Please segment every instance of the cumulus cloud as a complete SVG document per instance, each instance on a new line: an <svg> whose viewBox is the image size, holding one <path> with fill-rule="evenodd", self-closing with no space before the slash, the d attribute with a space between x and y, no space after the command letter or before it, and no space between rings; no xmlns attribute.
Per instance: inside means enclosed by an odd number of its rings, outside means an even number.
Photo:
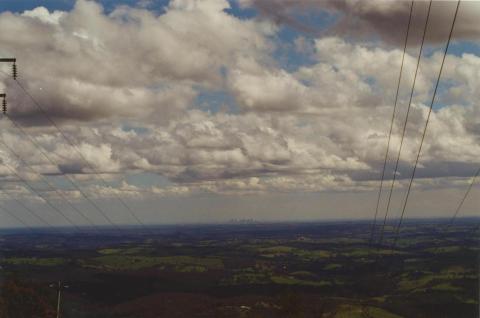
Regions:
<svg viewBox="0 0 480 318"><path fill-rule="evenodd" d="M40 101L47 106L50 114L61 119L91 120L116 116L169 118L183 112L190 104L195 94L192 84L204 87L220 87L223 79L222 69L232 66L242 55L268 59L269 44L266 36L273 31L267 24L240 20L223 11L230 7L226 0L204 1L171 1L164 14L158 16L149 11L122 6L107 15L101 6L93 1L79 0L71 12L51 12L41 7L19 14L7 12L0 14L0 27L3 31L0 38L6 54L16 56L21 67L21 79ZM39 116L30 101L21 99L19 92L10 98L22 106L12 109L12 113L25 119ZM6 81L7 91L15 92L16 86L10 81Z"/></svg>
<svg viewBox="0 0 480 318"><path fill-rule="evenodd" d="M312 60L293 71L282 68L270 54L275 46L276 28L270 23L252 19L239 19L227 13L228 2L220 0L202 1L172 0L160 16L143 9L120 7L107 15L96 2L79 0L71 12L52 12L39 8L20 14L0 13L0 39L6 50L19 58L21 80L54 119L60 121L62 130L81 152L81 157L45 119L11 80L2 82L11 100L11 113L55 161L52 165L8 120L0 121L2 139L28 161L35 172L27 177L35 181L41 175L71 174L93 198L123 196L136 200L147 195L167 197L186 196L204 193L223 195L239 194L338 191L351 192L377 189L395 92L402 51L396 48L350 41L341 36L320 36L307 45L297 38L295 45L300 50L307 50ZM448 57L442 81L449 84L441 90L438 101L443 107L432 114L419 172L421 187L460 186L474 167L480 154L480 110L479 106L480 58L472 53ZM272 1L243 3L250 5L277 6L271 14L313 7L333 12L358 13L359 32L374 31L388 39L395 28L386 28L376 16L405 18L405 2L375 7L372 2L336 2L283 1L279 3ZM399 186L403 186L411 171L441 58L438 53L422 58L406 140L400 163ZM402 86L392 140L392 157L398 147L416 61L415 52L406 55ZM231 111L202 111L197 104L200 91L220 91L230 97L234 104ZM168 179L169 184L142 187L127 183L124 174L151 174ZM3 149L0 157L19 173L28 169L11 154ZM0 166L2 180L15 181L11 173ZM90 165L109 182L109 187L99 183ZM80 199L79 192L63 188L67 197ZM459 27L459 34L469 39L477 36ZM347 28L341 16L335 28Z"/></svg>

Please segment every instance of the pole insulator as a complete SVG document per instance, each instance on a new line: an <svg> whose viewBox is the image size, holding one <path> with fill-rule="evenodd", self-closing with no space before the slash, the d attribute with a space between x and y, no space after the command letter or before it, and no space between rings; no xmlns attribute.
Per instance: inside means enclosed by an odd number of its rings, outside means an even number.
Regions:
<svg viewBox="0 0 480 318"><path fill-rule="evenodd" d="M18 73L16 64L15 61L12 65L12 75L14 80L16 80L18 76Z"/></svg>
<svg viewBox="0 0 480 318"><path fill-rule="evenodd" d="M2 102L2 108L3 114L6 114L7 112L7 103L5 97Z"/></svg>

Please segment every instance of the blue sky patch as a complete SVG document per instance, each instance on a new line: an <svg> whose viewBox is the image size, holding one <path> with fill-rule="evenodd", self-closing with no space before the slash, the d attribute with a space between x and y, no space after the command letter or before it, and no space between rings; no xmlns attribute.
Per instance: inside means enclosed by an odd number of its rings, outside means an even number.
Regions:
<svg viewBox="0 0 480 318"><path fill-rule="evenodd" d="M221 90L217 91L200 89L196 99L196 103L197 107L203 111L209 112L214 114L220 112L234 113L238 113L239 109L234 97L226 91Z"/></svg>
<svg viewBox="0 0 480 318"><path fill-rule="evenodd" d="M37 7L43 6L52 11L56 10L69 11L74 7L76 0L1 0L1 4L0 11L22 12L26 10L31 10ZM105 8L106 12L110 12L120 5L127 5L133 7L137 7L147 3L146 1L138 0L100 0L99 2ZM163 11L164 7L171 1L168 0L157 0L151 1L151 5L146 6L147 9L159 12Z"/></svg>
<svg viewBox="0 0 480 318"><path fill-rule="evenodd" d="M240 19L245 19L245 20L253 18L257 16L257 12L254 9L250 8L241 8L238 3L238 1L233 0L229 0L230 8L225 10L225 12Z"/></svg>
<svg viewBox="0 0 480 318"><path fill-rule="evenodd" d="M126 132L133 131L137 134L142 135L142 134L146 134L150 131L147 128L136 126L131 125L131 124L126 123L122 126L122 130Z"/></svg>

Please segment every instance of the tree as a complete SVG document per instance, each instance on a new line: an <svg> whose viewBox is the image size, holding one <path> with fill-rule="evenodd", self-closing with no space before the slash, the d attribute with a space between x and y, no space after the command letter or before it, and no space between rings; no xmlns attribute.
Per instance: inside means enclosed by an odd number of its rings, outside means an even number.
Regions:
<svg viewBox="0 0 480 318"><path fill-rule="evenodd" d="M1 287L0 300L0 318L50 318L55 316L55 310L48 297L48 290L41 288L29 283L21 281L17 278L11 278L6 279Z"/></svg>

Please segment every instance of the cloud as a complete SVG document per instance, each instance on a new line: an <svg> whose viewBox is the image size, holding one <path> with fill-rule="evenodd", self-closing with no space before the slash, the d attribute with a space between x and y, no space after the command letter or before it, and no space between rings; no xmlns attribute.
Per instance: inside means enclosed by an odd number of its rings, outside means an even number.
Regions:
<svg viewBox="0 0 480 318"><path fill-rule="evenodd" d="M0 27L3 31L0 40L8 50L2 53L17 57L21 73L20 79L40 102L47 107L50 115L60 119L88 121L113 117L168 118L181 115L196 95L192 85L209 88L222 86L223 76L222 70L236 64L239 58L246 55L267 59L270 45L266 36L273 31L267 24L240 20L223 11L229 7L228 1L172 1L164 13L158 16L146 10L120 6L107 15L100 5L92 1L78 0L70 12L50 12L42 7L19 14L4 12L0 14ZM16 86L10 81L5 82L11 101L22 105L12 109L12 114L32 123L40 116L29 100L21 98Z"/></svg>
<svg viewBox="0 0 480 318"><path fill-rule="evenodd" d="M246 7L254 7L265 17L274 21L279 24L289 25L302 31L317 34L323 34L328 33L362 39L370 39L377 37L390 44L403 44L410 10L410 1L372 0L328 0L324 1L308 0L239 0L240 4ZM432 5L431 18L427 39L430 43L442 43L448 35L450 24L444 22L452 21L457 1L434 1ZM480 3L476 1L462 1L459 11L454 36L458 40L476 41L480 39L480 31L476 26L480 13ZM415 1L411 35L417 40L411 43L419 42L428 6L428 1ZM334 21L325 28L320 28L304 23L302 17L309 14L317 14L320 12L324 12L332 16Z"/></svg>
<svg viewBox="0 0 480 318"><path fill-rule="evenodd" d="M19 60L22 81L53 117L61 123L62 130L79 149L81 157L43 117L12 81L5 80L12 114L54 160L55 164L50 163L6 120L1 122L2 138L25 158L37 173L27 176L69 174L96 198L125 194L130 199L144 198L145 193L164 197L191 196L203 193L221 195L342 191L346 192L369 191L378 187L402 52L398 47L351 41L344 35L319 37L306 44L297 38L294 43L299 50L306 50L312 59L293 71L282 68L272 55L278 30L270 23L252 19L239 19L227 13L228 1L172 1L163 14L157 15L142 9L120 7L107 15L96 2L79 0L71 12L53 12L40 8L22 14L0 13L0 40ZM446 185L460 186L478 161L480 150L479 94L480 58L472 53L459 56L448 56L437 104L443 107L433 112L419 169L420 185L424 188ZM441 56L434 52L422 59L398 178L401 188L410 176ZM359 31L365 32L370 13L387 17L404 11L404 3L375 7L372 2L306 2L296 2L301 10L317 5L319 9L346 13L358 9ZM416 61L415 54L408 53L405 61L404 74L392 141L392 158L398 147ZM199 91L222 92L232 99L231 111L202 110L198 104ZM168 179L168 185L134 185L125 180L126 175L147 174ZM20 173L28 169L5 149L0 156ZM275 9L288 13L296 7L293 1L284 1ZM96 180L90 165L112 184L106 187ZM0 166L0 176L13 183L16 179ZM380 24L368 24L372 28L381 33ZM66 190L66 195L78 198L78 193ZM386 178L392 178L390 166ZM341 28L341 17L336 27ZM210 107L211 99L204 102Z"/></svg>

